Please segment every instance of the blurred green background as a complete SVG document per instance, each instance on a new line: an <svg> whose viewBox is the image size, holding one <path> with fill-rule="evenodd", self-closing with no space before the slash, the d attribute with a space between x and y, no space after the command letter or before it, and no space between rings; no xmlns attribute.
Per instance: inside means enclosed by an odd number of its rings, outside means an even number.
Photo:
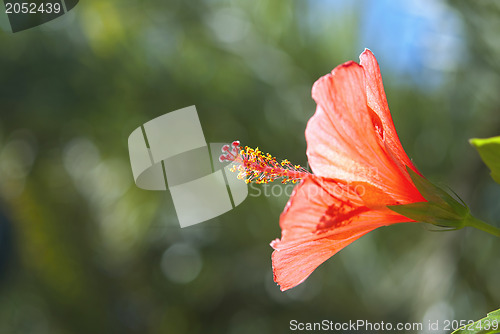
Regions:
<svg viewBox="0 0 500 334"><path fill-rule="evenodd" d="M495 184L467 139L500 135L500 1L333 1L278 0L234 1L227 0L193 1L82 0L71 12L47 24L18 33L0 33L0 334L170 333L287 333L292 318L303 322L365 320L373 322L418 322L477 319L500 306L500 241L476 229L436 234L420 224L398 224L366 235L318 268L304 284L283 294L272 280L270 241L280 236L278 219L288 197L256 195L265 188L250 187L250 196L237 208L217 218L189 228L180 229L169 192L143 191L134 185L127 150L127 135L146 121L179 108L196 104L207 142L229 142L236 139L294 163L306 164L304 130L316 107L309 94L314 81L344 61L356 60L365 47L370 48L379 60L391 111L405 151L429 179L451 186L467 203L479 218L500 225L500 186Z"/></svg>

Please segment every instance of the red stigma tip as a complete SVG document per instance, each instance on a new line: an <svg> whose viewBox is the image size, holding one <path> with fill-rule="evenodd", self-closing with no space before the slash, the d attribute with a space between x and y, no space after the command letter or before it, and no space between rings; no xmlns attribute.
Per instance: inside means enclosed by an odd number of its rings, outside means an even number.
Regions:
<svg viewBox="0 0 500 334"><path fill-rule="evenodd" d="M239 141L232 141L231 146L227 144L223 146L222 146L221 150L222 154L220 155L219 160L220 162L227 161L234 161L238 158L239 154Z"/></svg>

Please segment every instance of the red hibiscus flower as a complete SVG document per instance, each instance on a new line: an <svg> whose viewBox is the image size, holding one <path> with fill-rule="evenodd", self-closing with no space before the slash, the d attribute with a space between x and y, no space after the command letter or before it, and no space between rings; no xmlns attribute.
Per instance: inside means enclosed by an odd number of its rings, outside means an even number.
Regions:
<svg viewBox="0 0 500 334"><path fill-rule="evenodd" d="M466 205L459 202L443 190L426 180L415 167L403 149L396 132L388 106L378 64L372 52L367 49L360 56L360 64L350 61L338 66L329 74L318 79L312 89L312 96L317 104L316 112L308 122L305 133L307 144L307 156L313 175L286 160L278 163L275 158L256 149L239 150L239 142L233 142L232 147L226 145L220 160L233 160L241 178L248 182L265 183L281 178L283 183L300 181L291 196L280 218L282 236L271 243L274 250L272 257L274 279L284 291L301 283L322 263L351 243L376 228L397 223L420 221L454 229L469 225L491 232L491 227L472 217Z"/></svg>
<svg viewBox="0 0 500 334"><path fill-rule="evenodd" d="M338 66L331 73L320 78L313 86L312 95L317 104L316 114L309 120L306 130L307 152L309 164L314 174L303 179L292 195L280 218L283 237L272 242L273 251L272 258L275 281L285 290L293 287L305 280L320 264L363 235L379 227L412 220L391 210L387 206L424 202L424 198L413 183L406 167L418 172L404 151L395 130L387 102L377 61L370 50L366 50L360 55L361 64L351 61Z"/></svg>

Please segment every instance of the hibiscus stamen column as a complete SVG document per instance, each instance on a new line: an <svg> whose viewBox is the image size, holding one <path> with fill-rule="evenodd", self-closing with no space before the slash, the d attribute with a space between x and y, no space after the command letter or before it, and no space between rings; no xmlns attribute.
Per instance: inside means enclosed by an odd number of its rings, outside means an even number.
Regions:
<svg viewBox="0 0 500 334"><path fill-rule="evenodd" d="M247 183L255 182L257 184L265 184L280 179L283 184L290 183L296 183L311 173L299 165L294 165L286 159L279 162L273 156L268 153L264 153L257 148L253 149L247 146L243 149L240 149L240 141L234 141L229 145L224 145L221 150L223 154L219 157L219 161L231 161L235 164L230 170L234 172L238 172L238 179L243 179Z"/></svg>

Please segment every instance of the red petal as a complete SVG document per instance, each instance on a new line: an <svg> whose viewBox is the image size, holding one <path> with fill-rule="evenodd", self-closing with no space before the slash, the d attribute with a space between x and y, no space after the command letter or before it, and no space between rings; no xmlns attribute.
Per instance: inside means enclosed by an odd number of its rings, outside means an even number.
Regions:
<svg viewBox="0 0 500 334"><path fill-rule="evenodd" d="M385 138L391 138L390 143L394 144L394 131L386 134L384 124L388 122L387 118L382 118L373 110L368 105L366 93L365 74L364 68L356 63L351 61L337 67L331 73L317 80L312 89L312 95L317 104L316 112L309 121L306 130L307 152L309 164L316 175L344 180L348 182L365 182L377 186L399 203L403 204L423 200L411 180L405 168L397 158L401 153L409 160L401 147L395 156L386 142ZM371 78L366 82L373 82Z"/></svg>
<svg viewBox="0 0 500 334"><path fill-rule="evenodd" d="M362 68L357 64L351 61L337 67L329 74L318 79L313 86L312 95L317 104L316 113L308 122L305 134L308 146L307 150L308 160L315 174L327 177L333 177L349 181L361 181L357 172L358 166L370 166L371 157L364 154L366 147L377 147L377 143L371 133L365 137L364 135L369 124L369 119L366 110L366 99L364 91L364 76Z"/></svg>
<svg viewBox="0 0 500 334"><path fill-rule="evenodd" d="M364 202L357 194L358 190L341 181L310 176L304 179L295 189L280 218L280 225L282 229L282 239L273 241L271 245L275 250L272 256L274 279L281 286L281 290L286 290L295 286L304 281L318 266L343 248L367 233L381 226L410 221L408 219L385 208L378 210L373 210L367 207ZM374 196L378 196L376 188L366 185L364 192L367 196L375 190Z"/></svg>
<svg viewBox="0 0 500 334"><path fill-rule="evenodd" d="M403 166L408 166L416 172L420 174L408 157L401 144L393 123L392 117L389 109L385 93L378 63L374 55L369 49L366 49L360 56L360 64L363 68L365 73L365 79L367 102L368 105L380 119L385 135L385 142L389 149L400 163Z"/></svg>

